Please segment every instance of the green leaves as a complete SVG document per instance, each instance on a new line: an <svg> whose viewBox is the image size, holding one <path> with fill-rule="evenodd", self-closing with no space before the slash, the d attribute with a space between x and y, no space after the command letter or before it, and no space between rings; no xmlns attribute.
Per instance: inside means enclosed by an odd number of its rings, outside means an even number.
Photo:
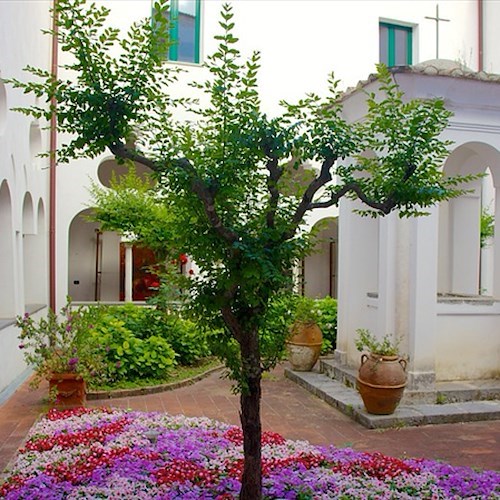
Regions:
<svg viewBox="0 0 500 500"><path fill-rule="evenodd" d="M93 4L87 7L85 0L59 0L56 5L56 11L58 28L57 37L61 50L70 54L70 63L61 66L61 72L65 77L56 78L48 72L27 66L26 71L37 78L29 83L10 79L11 84L25 92L46 97L48 102L53 98L57 100L58 131L74 135L69 143L61 146L58 152L58 161L67 163L71 158L93 157L103 152L109 145L127 141L131 134L153 115L164 116L170 103L170 98L162 92L175 78L177 71L170 66L163 64L162 54L168 46L168 23L165 18L166 1L157 2L154 27L148 19L135 23L122 38L119 29L107 25L110 10ZM35 117L49 119L53 110L34 106L22 111Z"/></svg>
<svg viewBox="0 0 500 500"><path fill-rule="evenodd" d="M233 341L228 342L229 331L239 343L249 335L254 339L274 295L291 284L291 267L310 249L312 237L302 233L305 215L312 209L334 207L344 195L360 199L366 206L365 215L385 215L396 209L401 217L420 215L435 202L457 196L472 176L443 178L442 166L449 144L439 139L450 117L442 100L406 100L386 66L378 66L379 89L366 97L367 115L361 123L348 123L342 115L342 98L334 74L329 75L327 97L311 93L295 103L282 102L282 115L269 118L261 108L258 80L260 54L256 52L244 61L238 48L233 10L229 3L222 6L217 50L206 58L204 80L192 83L193 98L176 100L168 94L176 83L177 69L161 60L167 48L169 27L166 1L154 2L153 19L134 23L124 36L108 25L109 11L78 0L58 0L59 46L71 55L71 62L64 67L64 77L56 79L46 71L28 68L34 82L10 81L14 86L38 96L57 99L58 128L73 138L59 150L59 160L99 155L108 147L121 161L141 162L154 170L154 184L143 184L131 174L106 193L95 186L91 190L97 206L95 216L104 228L133 233L139 241L157 250L172 248L188 252L200 269L200 275L191 280L192 306L207 323L228 328L221 334L228 345L224 351L231 369L240 364ZM35 106L20 111L38 118L49 118L54 110ZM178 107L189 117L181 122L174 119ZM154 356L140 354L141 364L151 363ZM258 351L252 359L262 360Z"/></svg>

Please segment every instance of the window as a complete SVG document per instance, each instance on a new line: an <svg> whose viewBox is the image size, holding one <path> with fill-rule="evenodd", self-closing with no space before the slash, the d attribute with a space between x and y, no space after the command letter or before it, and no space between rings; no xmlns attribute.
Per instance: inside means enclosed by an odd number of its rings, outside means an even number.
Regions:
<svg viewBox="0 0 500 500"><path fill-rule="evenodd" d="M412 64L412 28L410 27L386 23L380 23L379 28L379 44L380 50L379 57L379 61L389 66L404 66Z"/></svg>
<svg viewBox="0 0 500 500"><path fill-rule="evenodd" d="M171 23L170 36L173 43L169 48L168 59L172 61L200 63L200 20L201 0L171 0L170 3L169 15L171 19Z"/></svg>

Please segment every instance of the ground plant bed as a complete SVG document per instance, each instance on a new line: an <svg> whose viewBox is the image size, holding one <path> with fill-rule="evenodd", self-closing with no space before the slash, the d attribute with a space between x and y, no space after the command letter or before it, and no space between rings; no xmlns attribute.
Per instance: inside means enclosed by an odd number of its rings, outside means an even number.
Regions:
<svg viewBox="0 0 500 500"><path fill-rule="evenodd" d="M189 418L182 415L174 416L163 413L148 413L104 408L100 409L77 408L72 410L52 410L35 424L0 488L0 497L9 499L36 498L64 499L68 498L201 499L229 499L238 497L243 460L242 433L238 427L205 418ZM480 471L422 459L399 459L376 453L364 453L345 448L314 446L305 441L291 441L267 430L263 435L263 494L266 499L305 499L358 498L395 499L426 498L431 499L500 498L500 472Z"/></svg>

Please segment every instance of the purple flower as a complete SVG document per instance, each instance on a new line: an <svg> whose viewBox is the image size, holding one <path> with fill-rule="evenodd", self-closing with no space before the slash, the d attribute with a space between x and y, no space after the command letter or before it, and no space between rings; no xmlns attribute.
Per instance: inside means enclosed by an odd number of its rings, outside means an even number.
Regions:
<svg viewBox="0 0 500 500"><path fill-rule="evenodd" d="M79 359L78 357L73 357L69 359L68 364L71 370L75 368L77 363L78 363Z"/></svg>
<svg viewBox="0 0 500 500"><path fill-rule="evenodd" d="M121 362L119 361L117 361L115 365L118 370L121 366Z"/></svg>
<svg viewBox="0 0 500 500"><path fill-rule="evenodd" d="M19 349L24 349L25 347L26 346L22 343L18 345Z"/></svg>
<svg viewBox="0 0 500 500"><path fill-rule="evenodd" d="M28 319L30 315L28 312L25 312L24 317L24 319Z"/></svg>

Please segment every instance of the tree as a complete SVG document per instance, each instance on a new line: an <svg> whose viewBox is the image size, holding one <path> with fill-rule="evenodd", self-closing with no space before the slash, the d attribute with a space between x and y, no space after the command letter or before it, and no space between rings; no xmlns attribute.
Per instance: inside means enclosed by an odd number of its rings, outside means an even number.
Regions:
<svg viewBox="0 0 500 500"><path fill-rule="evenodd" d="M231 5L222 6L218 50L206 59L209 78L192 86L208 98L208 104L202 107L194 100L175 100L169 96L169 88L176 84L176 71L162 60L168 31L164 16L165 2L156 3L154 21L134 24L125 37L106 25L107 8L85 7L85 0L59 0L56 10L59 42L63 51L70 52L75 60L64 68L70 75L64 80L37 68L27 68L37 78L27 83L11 79L13 85L41 97L56 98L57 108L32 107L19 110L38 119L57 113L59 131L71 134L70 142L58 149L59 162L81 157L93 157L108 149L121 161L139 162L154 171L156 199L165 206L164 233L174 235L178 250L189 252L201 269L202 276L192 280L192 301L203 320L224 326L221 346L240 394L245 459L240 498L255 500L261 497L261 377L264 370L272 366L274 358L263 351L260 333L271 298L290 283L290 268L309 248L309 239L302 229L305 214L314 209L336 206L342 197L358 198L367 206L362 215L383 216L397 209L401 217L420 215L432 204L461 194L460 186L468 177L443 178L440 168L447 153L447 145L439 139L450 115L441 99L405 102L388 69L379 66L380 95L367 94L367 117L362 123L348 124L342 117L341 95L333 75L329 78L329 94L325 99L311 93L295 104L283 102L282 116L270 118L261 110L258 89L259 53L242 62L237 46ZM311 179L297 179L298 168L309 162L318 167ZM181 106L192 114L191 121L178 122L174 118L174 107ZM119 46L118 55L112 56L115 44Z"/></svg>

